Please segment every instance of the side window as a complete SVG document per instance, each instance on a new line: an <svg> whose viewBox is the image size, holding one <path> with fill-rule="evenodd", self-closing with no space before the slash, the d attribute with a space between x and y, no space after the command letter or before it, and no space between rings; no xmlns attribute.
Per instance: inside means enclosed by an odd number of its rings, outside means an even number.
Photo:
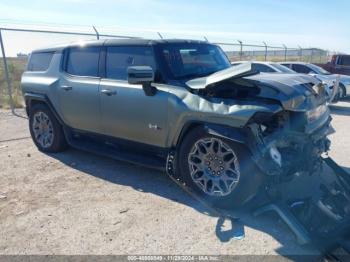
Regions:
<svg viewBox="0 0 350 262"><path fill-rule="evenodd" d="M313 72L313 70L306 66L301 64L293 64L292 69L298 73L310 74L308 73Z"/></svg>
<svg viewBox="0 0 350 262"><path fill-rule="evenodd" d="M118 46L114 47L108 47L106 57L106 77L112 79L123 80L127 80L127 68L130 66L149 66L156 70L154 56L152 47L128 46Z"/></svg>
<svg viewBox="0 0 350 262"><path fill-rule="evenodd" d="M349 66L350 66L350 56L342 56L339 62L340 65Z"/></svg>
<svg viewBox="0 0 350 262"><path fill-rule="evenodd" d="M285 63L281 64L282 65L291 69L292 69L291 64L283 64Z"/></svg>
<svg viewBox="0 0 350 262"><path fill-rule="evenodd" d="M27 70L30 71L45 71L48 69L53 56L54 52L36 52L31 54L30 59L28 63Z"/></svg>
<svg viewBox="0 0 350 262"><path fill-rule="evenodd" d="M252 69L259 72L274 72L276 71L271 68L267 66L266 65L253 63L252 65Z"/></svg>
<svg viewBox="0 0 350 262"><path fill-rule="evenodd" d="M70 48L67 52L66 64L65 71L70 74L78 76L88 76L97 77L98 75L99 60L100 48L98 47L77 47L75 48Z"/></svg>

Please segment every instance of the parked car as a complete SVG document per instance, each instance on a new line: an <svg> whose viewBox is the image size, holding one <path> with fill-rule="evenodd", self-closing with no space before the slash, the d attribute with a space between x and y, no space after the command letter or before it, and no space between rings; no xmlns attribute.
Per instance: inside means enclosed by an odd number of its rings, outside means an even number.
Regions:
<svg viewBox="0 0 350 262"><path fill-rule="evenodd" d="M30 57L27 70L23 74L21 84L28 114L30 132L36 146L43 152L60 152L70 146L102 155L176 173L174 175L218 206L241 205L251 199L265 185L289 180L295 174L313 170L320 161L320 154L329 150L330 142L327 137L332 130L331 121L324 90L316 87L320 81L310 76L299 77L289 74L256 74L249 63L233 67L220 47L206 42L185 40L103 40L66 45L34 51Z"/></svg>
<svg viewBox="0 0 350 262"><path fill-rule="evenodd" d="M296 72L287 67L284 66L274 62L251 61L250 61L238 61L234 62L230 62L232 66L236 66L245 63L251 63L252 67L252 69L258 72L269 73L288 73L295 74Z"/></svg>
<svg viewBox="0 0 350 262"><path fill-rule="evenodd" d="M298 62L284 62L280 64L288 67L297 72L300 73L308 74L316 77L320 80L326 82L329 86L333 86L336 80L338 75L334 74L332 74L324 69L316 65L310 63ZM339 98L343 98L350 95L350 76L344 75L340 75L339 82L339 87L338 96Z"/></svg>
<svg viewBox="0 0 350 262"><path fill-rule="evenodd" d="M330 62L329 62L325 64L316 64L331 73L333 74L337 74L350 75L350 55L333 55Z"/></svg>

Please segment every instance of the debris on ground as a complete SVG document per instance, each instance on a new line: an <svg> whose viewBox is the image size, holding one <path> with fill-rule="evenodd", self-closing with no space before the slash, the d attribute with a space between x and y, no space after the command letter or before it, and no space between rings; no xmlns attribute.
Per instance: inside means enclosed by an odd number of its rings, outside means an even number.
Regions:
<svg viewBox="0 0 350 262"><path fill-rule="evenodd" d="M119 211L120 214L125 213L129 211L129 208L125 208Z"/></svg>

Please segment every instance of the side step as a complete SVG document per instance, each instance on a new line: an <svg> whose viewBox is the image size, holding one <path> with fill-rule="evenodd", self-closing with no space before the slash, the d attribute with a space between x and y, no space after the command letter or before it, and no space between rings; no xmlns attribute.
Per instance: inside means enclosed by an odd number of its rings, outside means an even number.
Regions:
<svg viewBox="0 0 350 262"><path fill-rule="evenodd" d="M166 167L166 161L160 157L151 155L148 155L136 152L132 152L118 147L114 145L101 142L101 143L90 140L85 138L81 139L75 138L68 132L66 134L66 138L69 145L76 149L103 156L120 161L128 162L129 163L143 166L148 168L157 169L155 170L165 171Z"/></svg>

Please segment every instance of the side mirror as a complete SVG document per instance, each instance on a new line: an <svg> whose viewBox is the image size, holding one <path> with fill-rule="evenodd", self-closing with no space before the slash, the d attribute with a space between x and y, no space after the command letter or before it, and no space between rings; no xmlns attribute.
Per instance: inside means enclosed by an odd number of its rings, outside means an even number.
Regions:
<svg viewBox="0 0 350 262"><path fill-rule="evenodd" d="M156 88L150 84L154 81L154 73L153 69L149 66L132 66L127 68L128 83L131 84L141 84L145 93L145 95L149 96L153 96L156 92Z"/></svg>

